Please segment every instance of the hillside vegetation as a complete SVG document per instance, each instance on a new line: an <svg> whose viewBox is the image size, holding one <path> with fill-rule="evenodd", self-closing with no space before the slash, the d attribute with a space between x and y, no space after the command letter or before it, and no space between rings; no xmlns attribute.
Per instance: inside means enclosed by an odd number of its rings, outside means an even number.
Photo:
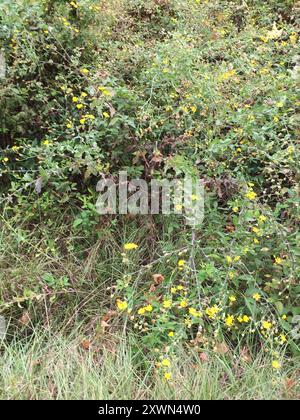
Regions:
<svg viewBox="0 0 300 420"><path fill-rule="evenodd" d="M240 399L299 398L300 285L299 280L299 114L299 2L287 0L101 0L64 1L60 0L0 0L0 320L6 323L6 333L0 331L0 398L151 398ZM105 176L117 179L119 171L127 171L128 177L148 180L189 176L202 179L205 186L205 221L194 230L182 215L98 215L96 183Z"/></svg>

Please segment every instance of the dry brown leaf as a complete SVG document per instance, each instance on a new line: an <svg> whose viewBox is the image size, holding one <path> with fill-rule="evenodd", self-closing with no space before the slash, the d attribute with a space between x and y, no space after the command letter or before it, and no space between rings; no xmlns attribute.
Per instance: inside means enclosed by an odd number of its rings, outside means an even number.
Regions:
<svg viewBox="0 0 300 420"><path fill-rule="evenodd" d="M20 323L25 326L29 324L31 320L29 314L29 312L28 311L24 311L20 319L19 320Z"/></svg>
<svg viewBox="0 0 300 420"><path fill-rule="evenodd" d="M102 331L105 332L105 330L109 328L110 326L111 325L107 322L103 320L101 322Z"/></svg>
<svg viewBox="0 0 300 420"><path fill-rule="evenodd" d="M295 380L291 378L287 378L285 381L285 384L286 390L290 392L291 391L292 391L296 384L296 381Z"/></svg>
<svg viewBox="0 0 300 420"><path fill-rule="evenodd" d="M153 274L152 276L155 284L158 285L162 283L164 279L164 276L161 274Z"/></svg>
<svg viewBox="0 0 300 420"><path fill-rule="evenodd" d="M81 347L85 350L87 351L88 350L91 348L91 342L88 340L86 339L81 342Z"/></svg>
<svg viewBox="0 0 300 420"><path fill-rule="evenodd" d="M206 362L208 362L210 359L208 355L206 354L208 353L203 353L202 351L199 356L201 361Z"/></svg>
<svg viewBox="0 0 300 420"><path fill-rule="evenodd" d="M241 359L245 362L247 363L251 363L252 362L252 358L249 352L249 349L247 347L243 347L241 350L240 355Z"/></svg>
<svg viewBox="0 0 300 420"><path fill-rule="evenodd" d="M229 352L229 349L225 342L221 342L223 343L217 343L214 348L214 351L219 354L225 354Z"/></svg>
<svg viewBox="0 0 300 420"><path fill-rule="evenodd" d="M150 293L154 293L156 291L156 287L153 283L150 287L149 291Z"/></svg>

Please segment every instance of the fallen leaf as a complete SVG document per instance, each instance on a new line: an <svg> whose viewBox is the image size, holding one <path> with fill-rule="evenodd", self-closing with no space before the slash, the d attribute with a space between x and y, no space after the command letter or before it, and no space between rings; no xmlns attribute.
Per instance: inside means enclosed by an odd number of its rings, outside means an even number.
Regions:
<svg viewBox="0 0 300 420"><path fill-rule="evenodd" d="M223 343L217 343L214 348L214 351L219 354L225 354L229 352L229 349L225 342L221 342Z"/></svg>
<svg viewBox="0 0 300 420"><path fill-rule="evenodd" d="M86 339L81 342L81 347L85 350L87 351L88 350L91 348L91 342L88 340Z"/></svg>
<svg viewBox="0 0 300 420"><path fill-rule="evenodd" d="M243 347L240 352L241 359L245 362L247 363L251 363L252 362L252 358L249 352L249 349L247 347Z"/></svg>
<svg viewBox="0 0 300 420"><path fill-rule="evenodd" d="M164 277L162 274L153 274L152 276L155 284L157 285L162 283L165 278Z"/></svg>
<svg viewBox="0 0 300 420"><path fill-rule="evenodd" d="M290 392L295 386L296 385L296 381L295 380L291 378L287 378L285 381L285 384L286 390Z"/></svg>
<svg viewBox="0 0 300 420"><path fill-rule="evenodd" d="M25 326L29 324L30 322L30 318L29 313L28 311L24 311L20 319L19 320L20 323Z"/></svg>
<svg viewBox="0 0 300 420"><path fill-rule="evenodd" d="M200 353L200 354L199 356L202 361L207 362L210 360L209 356L205 353Z"/></svg>

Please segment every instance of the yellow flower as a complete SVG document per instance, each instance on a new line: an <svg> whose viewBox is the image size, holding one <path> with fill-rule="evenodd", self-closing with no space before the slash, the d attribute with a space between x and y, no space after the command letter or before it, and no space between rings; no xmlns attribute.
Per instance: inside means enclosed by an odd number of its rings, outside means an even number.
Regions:
<svg viewBox="0 0 300 420"><path fill-rule="evenodd" d="M81 69L81 71L82 73L87 75L89 72L89 70L85 68Z"/></svg>
<svg viewBox="0 0 300 420"><path fill-rule="evenodd" d="M78 110L79 108L79 110L83 108L83 104L77 104L76 106Z"/></svg>
<svg viewBox="0 0 300 420"><path fill-rule="evenodd" d="M174 332L172 331L171 330L168 334L169 337L174 337Z"/></svg>
<svg viewBox="0 0 300 420"><path fill-rule="evenodd" d="M193 308L189 308L189 314L192 316L196 317L200 317L202 315L201 312L200 312Z"/></svg>
<svg viewBox="0 0 300 420"><path fill-rule="evenodd" d="M81 118L83 119L80 119L80 124L83 124L81 125L85 124L86 121L85 118Z"/></svg>
<svg viewBox="0 0 300 420"><path fill-rule="evenodd" d="M81 95L81 97L85 98L86 96L87 98L87 93L86 92L82 92Z"/></svg>
<svg viewBox="0 0 300 420"><path fill-rule="evenodd" d="M233 279L235 275L234 272L230 271L229 274L229 278L232 279Z"/></svg>
<svg viewBox="0 0 300 420"><path fill-rule="evenodd" d="M196 195L192 194L191 196L191 200L194 201L198 201L199 199L200 198Z"/></svg>
<svg viewBox="0 0 300 420"><path fill-rule="evenodd" d="M225 324L229 327L231 327L234 323L234 316L230 315L228 315L225 320Z"/></svg>
<svg viewBox="0 0 300 420"><path fill-rule="evenodd" d="M233 207L232 209L234 213L237 213L239 210L239 208L237 207Z"/></svg>
<svg viewBox="0 0 300 420"><path fill-rule="evenodd" d="M117 306L120 311L123 311L127 309L128 305L129 304L125 301L117 300Z"/></svg>
<svg viewBox="0 0 300 420"><path fill-rule="evenodd" d="M183 308L187 307L188 306L188 302L186 300L182 300L180 303L180 307Z"/></svg>
<svg viewBox="0 0 300 420"><path fill-rule="evenodd" d="M272 367L277 370L281 368L281 365L279 361L278 360L274 360L273 362L272 360Z"/></svg>
<svg viewBox="0 0 300 420"><path fill-rule="evenodd" d="M48 146L50 145L50 141L48 140L44 140L43 143L43 145Z"/></svg>
<svg viewBox="0 0 300 420"><path fill-rule="evenodd" d="M172 295L173 294L176 293L177 289L176 287L172 287L171 290Z"/></svg>
<svg viewBox="0 0 300 420"><path fill-rule="evenodd" d="M263 215L262 215L260 216L259 217L259 221L264 222L267 220L267 217Z"/></svg>
<svg viewBox="0 0 300 420"><path fill-rule="evenodd" d="M126 250L134 250L138 248L138 245L134 243L127 243L123 245L125 251Z"/></svg>
<svg viewBox="0 0 300 420"><path fill-rule="evenodd" d="M280 334L279 339L280 337L280 343L283 344L287 341L287 339L285 335L284 334Z"/></svg>
<svg viewBox="0 0 300 420"><path fill-rule="evenodd" d="M76 101L77 103L79 99L77 99L79 98L74 96L72 99L72 102L76 103Z"/></svg>
<svg viewBox="0 0 300 420"><path fill-rule="evenodd" d="M171 308L172 304L172 301L170 300L164 300L163 303L163 307L166 309Z"/></svg>
<svg viewBox="0 0 300 420"><path fill-rule="evenodd" d="M166 367L170 367L171 365L171 363L169 359L163 359L161 363L162 365L162 366Z"/></svg>
<svg viewBox="0 0 300 420"><path fill-rule="evenodd" d="M254 293L256 294L253 294L252 298L256 301L258 302L261 298L261 297L258 293Z"/></svg>
<svg viewBox="0 0 300 420"><path fill-rule="evenodd" d="M111 92L110 92L104 87L99 87L98 89L104 94L102 95L108 96L112 96Z"/></svg>
<svg viewBox="0 0 300 420"><path fill-rule="evenodd" d="M9 158L5 157L3 160L4 162L8 162L9 160Z"/></svg>
<svg viewBox="0 0 300 420"><path fill-rule="evenodd" d="M226 260L228 264L231 264L232 262L233 261L231 256L226 256Z"/></svg>
<svg viewBox="0 0 300 420"><path fill-rule="evenodd" d="M102 114L104 118L108 119L109 117L110 119L110 114L107 112L103 112L103 114Z"/></svg>
<svg viewBox="0 0 300 420"><path fill-rule="evenodd" d="M210 319L214 319L216 315L217 315L220 310L215 304L214 306L206 309L206 313L209 317Z"/></svg>
<svg viewBox="0 0 300 420"><path fill-rule="evenodd" d="M235 263L236 262L240 261L241 257L239 256L235 256L234 259Z"/></svg>
<svg viewBox="0 0 300 420"><path fill-rule="evenodd" d="M284 107L284 103L283 102L280 102L276 103L276 106L279 108L283 108Z"/></svg>
<svg viewBox="0 0 300 420"><path fill-rule="evenodd" d="M248 191L248 193L246 193L245 197L252 201L256 199L257 195L253 190L249 190L251 191Z"/></svg>
<svg viewBox="0 0 300 420"><path fill-rule="evenodd" d="M141 308L138 310L138 314L140 315L144 315L145 313L145 308Z"/></svg>
<svg viewBox="0 0 300 420"><path fill-rule="evenodd" d="M279 257L275 257L275 264L280 265L283 263L283 259Z"/></svg>
<svg viewBox="0 0 300 420"><path fill-rule="evenodd" d="M168 372L167 371L164 375L165 380L170 380L172 378L172 374Z"/></svg>
<svg viewBox="0 0 300 420"><path fill-rule="evenodd" d="M243 318L243 322L245 322L246 323L250 321L250 318L246 315L244 315Z"/></svg>
<svg viewBox="0 0 300 420"><path fill-rule="evenodd" d="M271 323L268 321L263 321L262 326L264 329L268 330L272 327L272 323Z"/></svg>
<svg viewBox="0 0 300 420"><path fill-rule="evenodd" d="M287 315L283 315L282 318L284 320L288 319L287 318Z"/></svg>
<svg viewBox="0 0 300 420"><path fill-rule="evenodd" d="M184 261L186 260L179 260L178 263L178 267L184 267L186 262Z"/></svg>
<svg viewBox="0 0 300 420"><path fill-rule="evenodd" d="M191 106L191 111L194 113L198 112L197 111L197 107L195 106Z"/></svg>
<svg viewBox="0 0 300 420"><path fill-rule="evenodd" d="M73 127L71 123L67 123L66 126L69 130L70 129Z"/></svg>
<svg viewBox="0 0 300 420"><path fill-rule="evenodd" d="M184 286L181 285L177 286L177 290L181 291L182 289L183 291L183 287Z"/></svg>
<svg viewBox="0 0 300 420"><path fill-rule="evenodd" d="M144 307L146 308L144 308L147 312L151 312L153 309L152 305L150 304L148 305Z"/></svg>
<svg viewBox="0 0 300 420"><path fill-rule="evenodd" d="M229 297L230 302L236 302L236 297L232 295L230 296Z"/></svg>

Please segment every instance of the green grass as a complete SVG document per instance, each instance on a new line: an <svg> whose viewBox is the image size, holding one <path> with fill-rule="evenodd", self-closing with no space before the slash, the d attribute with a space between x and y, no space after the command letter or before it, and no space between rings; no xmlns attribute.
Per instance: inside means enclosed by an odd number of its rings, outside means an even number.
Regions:
<svg viewBox="0 0 300 420"><path fill-rule="evenodd" d="M208 355L209 361L201 361L198 354L181 348L177 348L177 356L173 362L173 381L169 383L164 382L148 361L142 351L133 353L130 338L123 337L115 347L100 350L95 346L91 346L89 350L84 350L79 337L74 336L67 339L60 334L54 335L46 331L36 331L30 339L15 340L8 345L2 343L0 366L0 399L7 399L165 399L193 399L197 400L228 399L299 399L299 386L296 381L295 374L300 365L288 367L278 373L270 369L270 361L266 355L259 354L248 364L242 361L238 353L222 356L214 354Z"/></svg>

